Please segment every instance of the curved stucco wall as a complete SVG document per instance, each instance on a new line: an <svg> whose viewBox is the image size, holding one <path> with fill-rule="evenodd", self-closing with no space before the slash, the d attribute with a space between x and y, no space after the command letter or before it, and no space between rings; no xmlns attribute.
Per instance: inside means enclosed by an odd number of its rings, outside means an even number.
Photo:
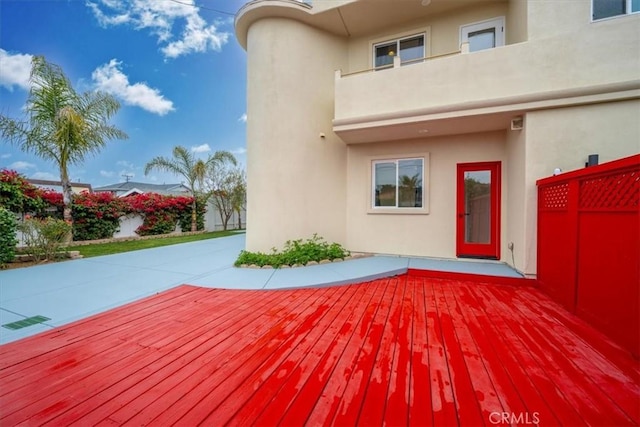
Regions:
<svg viewBox="0 0 640 427"><path fill-rule="evenodd" d="M329 240L344 243L346 230L345 210L346 196L346 147L332 131L334 80L333 70L343 67L348 60L344 41L296 21L279 18L265 18L251 24L247 38L247 90L248 94L247 155L248 198L247 203L247 249L251 251L267 251L274 247L281 247L286 240L310 237L314 232Z"/></svg>

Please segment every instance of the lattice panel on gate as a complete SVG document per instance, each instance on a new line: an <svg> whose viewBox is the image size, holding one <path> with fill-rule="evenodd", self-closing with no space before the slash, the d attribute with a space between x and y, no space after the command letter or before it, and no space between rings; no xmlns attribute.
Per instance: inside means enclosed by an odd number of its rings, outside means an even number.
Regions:
<svg viewBox="0 0 640 427"><path fill-rule="evenodd" d="M546 187L540 188L541 196L541 206L538 208L545 209L566 209L568 204L569 184L567 183L558 183L558 184Z"/></svg>
<svg viewBox="0 0 640 427"><path fill-rule="evenodd" d="M583 209L617 209L638 208L640 201L640 170L623 172L613 175L593 178L584 180L580 184L579 208Z"/></svg>

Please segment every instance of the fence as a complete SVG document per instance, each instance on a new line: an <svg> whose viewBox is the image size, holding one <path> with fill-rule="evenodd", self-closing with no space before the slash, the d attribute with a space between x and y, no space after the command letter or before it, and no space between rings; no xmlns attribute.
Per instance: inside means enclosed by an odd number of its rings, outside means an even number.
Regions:
<svg viewBox="0 0 640 427"><path fill-rule="evenodd" d="M121 238L134 237L138 236L135 231L143 222L143 217L138 214L131 214L120 218L120 223L119 230L114 234L113 238ZM215 206L210 202L207 207L207 211L204 218L206 231L219 231L223 230L223 224L219 214ZM235 211L229 220L227 226L229 230L237 229L246 227L246 210L242 209L240 217ZM25 245L24 238L19 230L16 234L18 241L17 247L21 247ZM175 231L180 233L181 227L177 225ZM19 214L19 221L23 216Z"/></svg>
<svg viewBox="0 0 640 427"><path fill-rule="evenodd" d="M627 158L544 179L538 181L538 257L537 276L540 287L568 309L593 325L636 356L640 355L640 167L640 154Z"/></svg>

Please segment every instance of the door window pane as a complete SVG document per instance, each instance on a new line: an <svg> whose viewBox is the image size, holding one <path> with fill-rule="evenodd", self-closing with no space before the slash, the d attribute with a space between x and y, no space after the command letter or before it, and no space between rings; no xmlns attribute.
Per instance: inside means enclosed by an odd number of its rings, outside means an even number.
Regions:
<svg viewBox="0 0 640 427"><path fill-rule="evenodd" d="M497 47L504 45L504 17L498 17L492 19L480 22L464 25L460 27L460 43L468 43L470 52L480 51Z"/></svg>
<svg viewBox="0 0 640 427"><path fill-rule="evenodd" d="M420 59L424 58L425 54L424 49L424 36L412 37L414 38L405 39L400 41L400 53L401 61L403 62Z"/></svg>
<svg viewBox="0 0 640 427"><path fill-rule="evenodd" d="M465 242L470 243L489 244L491 231L491 171L489 170L466 172L464 181L465 201Z"/></svg>
<svg viewBox="0 0 640 427"><path fill-rule="evenodd" d="M495 27L482 30L468 33L469 51L473 52L496 47Z"/></svg>

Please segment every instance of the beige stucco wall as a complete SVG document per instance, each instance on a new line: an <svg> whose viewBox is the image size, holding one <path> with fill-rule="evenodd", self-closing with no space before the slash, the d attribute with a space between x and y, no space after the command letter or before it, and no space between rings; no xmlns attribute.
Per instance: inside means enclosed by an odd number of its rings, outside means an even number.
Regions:
<svg viewBox="0 0 640 427"><path fill-rule="evenodd" d="M526 238L525 233L525 194L523 190L525 186L526 148L527 141L526 136L527 123L525 117L524 130L506 131L505 155L507 159L503 168L505 175L503 192L507 201L503 214L505 237L501 246L501 258L519 271L525 273L528 267L526 263L527 253L534 249ZM513 243L513 254L508 247L509 243Z"/></svg>
<svg viewBox="0 0 640 427"><path fill-rule="evenodd" d="M529 0L527 5L528 9L528 34L530 40L541 39L551 37L565 33L579 32L588 27L591 20L591 0L587 0L553 1L553 7L549 7L550 2L546 1Z"/></svg>
<svg viewBox="0 0 640 427"><path fill-rule="evenodd" d="M247 210L247 249L253 251L267 251L274 247L281 247L286 240L310 237L316 232L328 240L344 243L345 239L346 167L346 147L332 132L334 77L331 70L341 68L346 61L346 48L343 41L292 20L282 19L263 19L253 24L248 33L247 82L248 101L247 110L247 177L248 181Z"/></svg>
<svg viewBox="0 0 640 427"><path fill-rule="evenodd" d="M552 174L555 166L567 171L583 167L588 154L599 153L601 163L640 152L640 101L636 100L640 86L640 14L591 23L589 0L559 2L511 0L494 2L397 26L391 26L361 37L349 39L334 36L291 19L262 17L251 24L247 36L248 88L247 129L248 217L247 250L267 251L289 239L305 238L315 233L357 251L454 258L456 253L455 183L457 162L502 161L501 260L530 275L536 274L537 180ZM371 42L420 30L429 31L431 55L457 49L459 25L503 15L507 18L507 44L516 43L498 49L438 59L422 64L334 79L334 69L349 72L371 68ZM373 157L395 158L428 153L428 215L385 215L369 213L371 186L370 164ZM375 128L385 122L407 118L425 122L427 128L454 117L460 120L453 126L443 126L450 135L418 139L347 145L331 131L336 123ZM524 130L477 133L477 116L508 121L512 115L524 115ZM508 28L526 19L526 24ZM322 0L329 10L330 0ZM513 255L507 247L513 242Z"/></svg>
<svg viewBox="0 0 640 427"><path fill-rule="evenodd" d="M524 227L523 231L527 249L524 264L524 271L533 274L536 270L537 255L535 250L537 239L536 233L537 215L537 190L535 182L539 179L553 175L554 168L559 167L565 172L583 168L589 154L599 154L599 161L602 163L640 153L640 100L628 101L569 108L538 111L527 114L525 127L526 137L526 161L523 166L525 175L524 199L525 207Z"/></svg>
<svg viewBox="0 0 640 427"><path fill-rule="evenodd" d="M501 2L486 2L478 6L459 9L454 12L432 16L427 18L387 28L365 36L349 39L349 69L341 70L345 73L356 72L373 68L373 55L372 44L427 31L427 56L441 55L458 51L460 47L459 35L460 26L501 16L505 16L507 12L507 3Z"/></svg>
<svg viewBox="0 0 640 427"><path fill-rule="evenodd" d="M640 42L640 13L630 19L612 20L592 24L588 31L527 42L479 52L437 59L423 63L387 70L344 77L336 81L336 120L406 112L476 103L480 105L488 104L493 100L512 100L506 103L525 102L542 97L547 94L554 99L579 95L596 86L634 82L636 89L640 84L640 57L637 53ZM394 87L389 91L372 91L371 87Z"/></svg>
<svg viewBox="0 0 640 427"><path fill-rule="evenodd" d="M512 44L528 41L528 4L527 0L509 0L508 10L506 17L506 44Z"/></svg>
<svg viewBox="0 0 640 427"><path fill-rule="evenodd" d="M494 132L473 135L463 135L407 141L392 141L383 143L351 145L348 152L347 201L347 244L350 249L357 251L452 258L456 257L456 164L466 162L503 161L503 176L505 172L505 132ZM429 159L426 171L429 181L427 192L430 213L424 215L402 214L369 214L371 187L371 176L370 167L372 158L386 157L390 159L416 155L428 155ZM503 217L507 201L503 184ZM503 242L507 238L502 227Z"/></svg>

